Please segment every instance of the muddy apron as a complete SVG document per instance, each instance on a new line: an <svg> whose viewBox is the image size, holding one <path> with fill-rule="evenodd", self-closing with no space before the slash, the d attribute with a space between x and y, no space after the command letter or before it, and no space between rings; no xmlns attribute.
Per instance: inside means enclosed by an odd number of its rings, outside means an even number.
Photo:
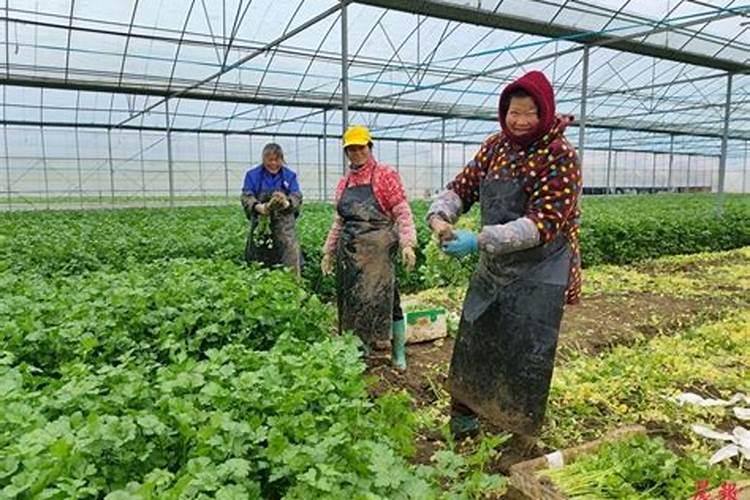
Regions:
<svg viewBox="0 0 750 500"><path fill-rule="evenodd" d="M492 256L480 251L478 268L472 276L465 300L449 373L449 389L454 400L503 430L526 435L537 435L543 421L550 384L570 267L570 248L561 232L556 239L543 245L509 254ZM524 216L527 198L519 179L484 179L480 186L482 225L503 224Z"/></svg>
<svg viewBox="0 0 750 500"><path fill-rule="evenodd" d="M295 274L299 275L301 271L301 251L296 232L296 221L297 213L292 210L273 210L266 216L262 216L253 211L250 224L250 229L246 244L245 255L247 262L256 261L268 266L283 265L291 269ZM259 203L267 203L271 198L274 192L264 191L257 196Z"/></svg>
<svg viewBox="0 0 750 500"><path fill-rule="evenodd" d="M369 348L379 348L388 342L391 334L395 281L394 260L398 244L397 234L392 221L381 209L375 197L372 186L374 168L368 185L350 186L348 182L337 205L337 211L343 223L336 250L336 264L337 298L339 318L339 332L352 329Z"/></svg>

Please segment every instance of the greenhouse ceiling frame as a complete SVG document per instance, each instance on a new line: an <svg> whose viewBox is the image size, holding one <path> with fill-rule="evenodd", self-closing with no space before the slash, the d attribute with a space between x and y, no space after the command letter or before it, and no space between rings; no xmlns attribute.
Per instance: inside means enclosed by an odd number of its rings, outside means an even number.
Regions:
<svg viewBox="0 0 750 500"><path fill-rule="evenodd" d="M574 42L577 46L511 64L475 72L448 71L455 77L445 79L435 87L477 79L517 68L523 64L543 62L565 55L580 53L583 67L579 124L579 146L585 143L586 129L622 130L664 134L672 138L679 135L721 139L719 192L723 192L728 140L750 141L750 130L729 131L731 104L744 105L750 101L731 103L732 77L750 74L750 59L741 62L645 43L641 39L656 33L688 28L713 21L748 14L750 8L717 8L709 15L688 19L675 24L643 18L645 30L623 36L572 28L561 24L540 21L438 0L343 0L266 44L255 47L245 56L227 65L232 48L246 44L235 37L250 4L240 4L235 14L231 33L220 40L210 37L222 67L209 76L196 81L175 79L174 70L183 43L210 43L189 38L186 21L181 32L175 37L164 37L177 45L172 72L168 80L135 82L124 80L125 59L131 39L145 35L133 32L133 22L138 5L136 1L127 35L122 66L116 82L93 82L84 78L97 75L92 72L77 77L70 65L70 38L74 31L98 31L91 27L73 26L75 1L72 0L67 26L67 54L62 75L54 77L36 77L12 74L7 53L10 46L8 24L12 21L6 0L5 15L0 21L6 24L6 68L0 75L0 85L105 92L112 92L111 117L115 94L145 95L159 98L116 123L55 122L47 120L4 120L4 124L21 126L159 130L165 132L168 142L172 131L191 130L206 133L278 135L260 129L236 130L186 129L173 126L167 109L163 128L133 125L128 123L178 98L315 109L317 114L339 109L342 114L342 129L347 127L349 111L436 118L442 122L442 135L431 140L450 141L445 134L445 120L452 119L496 121L495 107L454 104L403 98L416 90L407 90L387 96L349 95L348 68L358 55L348 53L347 11L350 4L360 4L478 26ZM287 40L337 13L341 31L340 77L339 87L332 93L305 91L276 88L246 87L221 83L221 76L261 55L294 49L281 45ZM679 82L692 84L726 78L726 97L719 129L710 127L655 124L648 121L630 118L630 114L615 118L587 116L587 99L597 97L607 97L668 88ZM590 89L588 83L590 50L599 47L712 69L720 73L622 89ZM386 63L371 61L366 63L380 69L379 79L387 68L398 67L393 61L399 54L394 46L394 57ZM39 21L39 25L63 29L64 25ZM323 54L320 45L313 56L335 58L333 54ZM562 11L572 0L554 4ZM117 31L101 29L109 35L118 35ZM693 37L702 35L700 29L694 32ZM328 137L328 132L311 136ZM726 42L728 47L738 36Z"/></svg>
<svg viewBox="0 0 750 500"><path fill-rule="evenodd" d="M271 50L289 38L340 10L344 18L347 3L357 3L442 18L465 23L550 37L564 38L580 43L579 47L567 50L562 53L585 52L590 46L606 46L629 52L726 71L730 74L750 74L750 65L636 42L632 40L646 34L641 33L627 37L617 37L571 29L566 27L537 22L503 14L488 14L472 8L431 0L363 0L355 2L343 2L329 9L279 38L228 66L226 60L235 38L231 37L227 43L221 70L199 81L177 84L173 76L166 82L146 82L140 86L124 84L122 70L116 85L73 79L69 73L69 62L66 57L65 71L61 78L27 78L12 76L7 65L4 77L0 76L0 84L31 87L100 91L126 94L158 96L162 98L117 124L116 128L159 106L171 98L187 97L201 99L267 105L276 105L323 110L342 109L346 117L346 110L433 117L446 119L495 120L495 107L482 109L437 103L411 102L400 99L346 95L348 85L342 85L343 91L333 95L323 94L315 99L299 97L299 91L293 95L269 92L264 95L257 89L250 89L245 97L229 85L223 93L219 91L219 77L254 58ZM649 132L721 138L723 134L715 129L686 128L661 126L655 127L636 121L615 123L611 120L579 117L581 121L588 120L591 127L620 129ZM472 79L510 69L516 64L452 79L440 85ZM676 82L656 84L638 89L593 92L593 96L622 94L636 90L651 90L672 85ZM750 136L750 131L730 135L730 139L747 140ZM716 19L737 15L734 11L717 11ZM532 60L538 62L558 57L558 52ZM707 22L702 18L686 22L683 26ZM347 43L346 29L342 29L342 47ZM347 64L342 64L342 81L346 78ZM210 89L200 88L213 80L218 80ZM702 80L718 78L722 75L711 75L698 78ZM657 28L651 32L674 29L675 26ZM71 16L70 31L74 30ZM85 127L83 122L74 126ZM180 55L178 47L175 59ZM182 43L184 32L178 43Z"/></svg>

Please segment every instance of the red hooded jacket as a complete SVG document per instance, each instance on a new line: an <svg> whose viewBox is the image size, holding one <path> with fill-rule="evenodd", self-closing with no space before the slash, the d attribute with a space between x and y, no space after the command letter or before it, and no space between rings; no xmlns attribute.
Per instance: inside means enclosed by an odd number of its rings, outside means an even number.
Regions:
<svg viewBox="0 0 750 500"><path fill-rule="evenodd" d="M486 139L475 156L447 186L461 198L463 211L467 211L474 203L479 201L480 186L483 178L492 176L496 179L503 176L519 178L528 196L526 216L535 223L544 242L550 241L562 230L572 246L571 269L567 291L567 303L572 304L579 303L581 288L581 265L579 239L579 220L578 197L582 189L580 164L574 148L564 136L564 131L571 118L556 116L553 89L544 74L538 71L531 71L506 87L501 94L499 105L499 120L502 131L494 134ZM510 101L510 93L519 88L525 90L534 100L538 109L539 124L534 131L519 137L512 134L508 129L505 120Z"/></svg>
<svg viewBox="0 0 750 500"><path fill-rule="evenodd" d="M540 71L531 71L509 85L502 91L499 101L499 120L501 128L505 134L513 143L525 147L536 141L552 129L555 122L555 102L553 88L546 76ZM537 105L539 122L536 128L533 132L519 136L512 134L506 125L506 117L510 103L510 94L517 89L522 89L531 96Z"/></svg>

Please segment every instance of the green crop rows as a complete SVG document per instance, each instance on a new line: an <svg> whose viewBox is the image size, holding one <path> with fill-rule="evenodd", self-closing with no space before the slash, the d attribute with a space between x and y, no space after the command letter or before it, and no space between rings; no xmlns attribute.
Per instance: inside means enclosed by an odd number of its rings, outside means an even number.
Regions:
<svg viewBox="0 0 750 500"><path fill-rule="evenodd" d="M32 270L45 275L58 273L70 275L89 270L106 269L117 270L128 269L134 264L174 258L205 258L241 261L247 224L238 203L238 207L210 207L170 209L131 209L118 211L15 213L6 215L0 223L0 270ZM714 195L665 195L652 197L585 198L583 206L582 241L584 266L606 263L620 264L646 258L704 251L725 250L750 245L750 196L728 196L722 216L716 216ZM410 292L467 279L473 266L472 258L460 263L443 258L430 242L429 232L423 220L428 206L424 201L412 204L417 221L419 245L416 271L410 274L401 272L402 288ZM306 265L303 273L311 290L327 298L333 294L333 281L322 277L318 267L323 242L333 216L332 205L307 204L299 221L299 229ZM463 224L475 228L477 217L472 211Z"/></svg>
<svg viewBox="0 0 750 500"><path fill-rule="evenodd" d="M306 205L299 226L307 263L301 284L286 272L265 270L242 263L246 225L239 207L5 214L0 224L0 420L0 497L6 498L471 498L504 488L505 479L487 471L486 464L501 438L490 439L468 455L445 449L436 452L430 465L414 465L418 417L404 394L370 396L356 338L335 336L335 311L325 300L333 294L333 281L319 274L320 249L332 216L330 205ZM715 218L711 196L586 199L583 241L585 264L620 263L661 255L750 246L750 204L747 198L729 197L722 218ZM422 221L427 205L416 202L420 244L417 271L401 275L405 290L415 291L448 283L462 285L472 266L471 259L458 263L440 257ZM577 430L565 412L578 411L592 421L601 417L586 406L588 400L554 390L550 428L574 440ZM578 372L561 372L573 381ZM464 224L476 224L473 213ZM578 380L570 387L587 387Z"/></svg>
<svg viewBox="0 0 750 500"><path fill-rule="evenodd" d="M228 261L182 260L142 264L123 271L96 271L80 276L44 277L31 273L3 273L0 300L0 405L0 496L12 498L281 498L307 498L323 495L335 498L432 498L445 488L470 491L471 484L487 489L502 482L499 478L468 470L464 457L446 451L435 467L413 466L406 461L414 454L414 420L405 396L384 396L373 401L368 395L356 339L352 337L330 337L334 324L332 310L302 288L286 273L248 268Z"/></svg>

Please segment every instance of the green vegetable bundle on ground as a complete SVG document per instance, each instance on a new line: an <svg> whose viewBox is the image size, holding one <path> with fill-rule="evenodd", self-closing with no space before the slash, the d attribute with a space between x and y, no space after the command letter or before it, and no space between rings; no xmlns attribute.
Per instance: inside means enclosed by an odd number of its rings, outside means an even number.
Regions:
<svg viewBox="0 0 750 500"><path fill-rule="evenodd" d="M704 480L709 487L717 487L724 481L736 477L737 473L727 469L708 466L707 462L684 456L679 456L669 449L661 438L650 438L646 436L637 436L620 442L606 443L595 453L581 457L574 462L559 469L539 471L539 475L549 479L561 493L572 499L688 499L695 493L698 482Z"/></svg>

